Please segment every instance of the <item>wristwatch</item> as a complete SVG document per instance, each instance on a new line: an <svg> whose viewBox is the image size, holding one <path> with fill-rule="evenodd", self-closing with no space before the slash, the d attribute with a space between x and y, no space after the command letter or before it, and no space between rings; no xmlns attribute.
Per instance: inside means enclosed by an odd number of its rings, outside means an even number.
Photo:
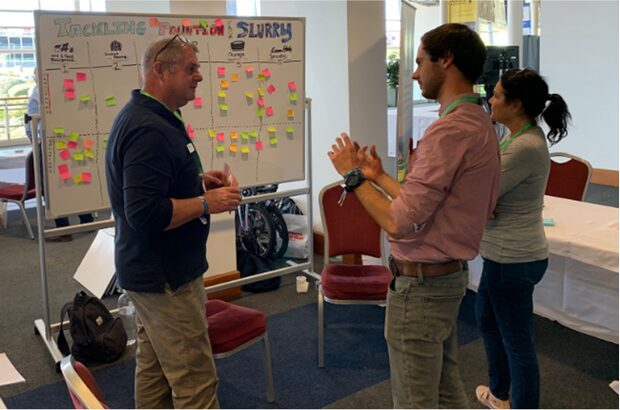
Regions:
<svg viewBox="0 0 620 410"><path fill-rule="evenodd" d="M345 188L347 192L351 192L361 185L364 180L366 179L362 172L360 168L353 168L345 173L344 176L345 184Z"/></svg>
<svg viewBox="0 0 620 410"><path fill-rule="evenodd" d="M203 197L205 196L199 196L199 199L203 207L203 214L200 216L205 217L207 217L209 214L209 208L207 200Z"/></svg>

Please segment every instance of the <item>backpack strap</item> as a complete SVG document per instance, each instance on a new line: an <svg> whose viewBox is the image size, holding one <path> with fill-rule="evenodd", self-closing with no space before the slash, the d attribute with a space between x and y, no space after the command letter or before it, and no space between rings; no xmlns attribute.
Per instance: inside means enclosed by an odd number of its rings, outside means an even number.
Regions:
<svg viewBox="0 0 620 410"><path fill-rule="evenodd" d="M68 311L74 303L72 302L68 302L63 306L61 310L60 321L60 328L57 340L57 345L62 354L66 356L70 354L70 349L67 342L64 331L64 318L68 316Z"/></svg>

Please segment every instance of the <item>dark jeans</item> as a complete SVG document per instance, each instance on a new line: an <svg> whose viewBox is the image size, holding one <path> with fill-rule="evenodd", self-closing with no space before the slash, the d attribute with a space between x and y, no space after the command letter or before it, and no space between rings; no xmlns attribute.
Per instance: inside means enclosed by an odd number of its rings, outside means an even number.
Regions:
<svg viewBox="0 0 620 410"><path fill-rule="evenodd" d="M67 217L56 218L55 221L56 227L61 228L59 227L64 227L69 226L69 218ZM90 214L84 214L78 215L80 220L81 224L93 222L95 220L94 219L93 215L89 213Z"/></svg>
<svg viewBox="0 0 620 410"><path fill-rule="evenodd" d="M494 396L507 401L512 383L512 408L539 408L540 377L534 343L533 326L533 302L532 298L534 287L542 278L548 266L548 259L525 263L517 263L503 264L485 259L476 302L476 313L478 324L483 336L488 362L489 386Z"/></svg>

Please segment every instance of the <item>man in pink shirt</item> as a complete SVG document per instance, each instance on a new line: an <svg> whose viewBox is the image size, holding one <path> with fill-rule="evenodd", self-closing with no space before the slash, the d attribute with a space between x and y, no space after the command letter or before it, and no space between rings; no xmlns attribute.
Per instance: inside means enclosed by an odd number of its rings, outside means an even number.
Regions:
<svg viewBox="0 0 620 410"><path fill-rule="evenodd" d="M422 37L416 58L417 68L412 76L418 83L424 97L440 102L440 118L429 127L410 156L408 173L402 186L385 172L374 147L360 147L345 134L338 138L328 154L336 170L345 177L346 191L355 193L367 211L388 234L391 245L390 268L395 276L388 291L385 332L389 352L393 401L396 408L468 408L457 364L457 350L456 321L460 303L465 293L468 281L467 261L476 257L485 224L495 207L500 171L500 165L497 138L490 118L480 105L479 96L472 93L473 85L482 71L487 51L479 36L463 24L445 24L428 32ZM389 197L375 187L380 187Z"/></svg>

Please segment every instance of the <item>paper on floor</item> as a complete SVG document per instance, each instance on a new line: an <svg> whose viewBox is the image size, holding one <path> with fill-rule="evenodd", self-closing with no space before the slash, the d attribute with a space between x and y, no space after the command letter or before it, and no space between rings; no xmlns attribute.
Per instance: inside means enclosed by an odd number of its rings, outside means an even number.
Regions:
<svg viewBox="0 0 620 410"><path fill-rule="evenodd" d="M15 368L5 353L0 353L0 386L21 382L25 382L25 379L21 375Z"/></svg>

